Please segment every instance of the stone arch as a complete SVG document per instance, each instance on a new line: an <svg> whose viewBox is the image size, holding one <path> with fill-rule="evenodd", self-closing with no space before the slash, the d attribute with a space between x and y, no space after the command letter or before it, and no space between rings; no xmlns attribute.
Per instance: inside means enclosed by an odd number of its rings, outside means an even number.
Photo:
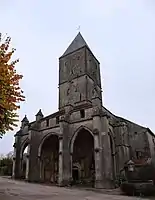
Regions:
<svg viewBox="0 0 155 200"><path fill-rule="evenodd" d="M40 143L38 150L38 159L40 171L40 180L44 182L57 183L58 183L58 179L59 161L59 136L57 133L51 132L49 133L43 137Z"/></svg>
<svg viewBox="0 0 155 200"><path fill-rule="evenodd" d="M53 135L58 136L60 135L54 132L51 132L49 133L43 137L39 145L38 150L38 157L42 156L41 155L41 153L42 147L46 139L51 137Z"/></svg>
<svg viewBox="0 0 155 200"><path fill-rule="evenodd" d="M70 151L71 155L73 152L73 148L75 140L78 134L81 130L85 130L88 131L94 138L94 136L91 130L88 128L84 126L80 126L74 133L70 141Z"/></svg>
<svg viewBox="0 0 155 200"><path fill-rule="evenodd" d="M84 126L80 126L75 132L71 139L70 143L71 163L71 175L73 182L73 184L83 184L88 186L94 186L95 174L95 160L94 141L94 136L91 130L88 128ZM84 143L87 142L87 145Z"/></svg>
<svg viewBox="0 0 155 200"><path fill-rule="evenodd" d="M29 142L29 138L28 137L22 142L20 150L20 159L24 158L23 157L23 154L24 150L26 147L27 145L28 147Z"/></svg>

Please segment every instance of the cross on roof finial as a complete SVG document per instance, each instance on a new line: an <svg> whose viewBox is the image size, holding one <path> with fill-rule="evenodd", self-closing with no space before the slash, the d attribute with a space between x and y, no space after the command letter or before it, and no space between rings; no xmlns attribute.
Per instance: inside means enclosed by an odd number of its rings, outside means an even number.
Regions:
<svg viewBox="0 0 155 200"><path fill-rule="evenodd" d="M77 29L80 33L80 30L81 26L79 25Z"/></svg>

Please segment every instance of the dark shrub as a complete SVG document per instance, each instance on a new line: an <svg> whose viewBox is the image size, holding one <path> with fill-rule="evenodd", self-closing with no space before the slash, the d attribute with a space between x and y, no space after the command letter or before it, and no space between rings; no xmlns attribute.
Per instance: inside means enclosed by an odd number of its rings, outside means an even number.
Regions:
<svg viewBox="0 0 155 200"><path fill-rule="evenodd" d="M10 158L2 158L0 161L0 175L11 176L12 172L12 159Z"/></svg>
<svg viewBox="0 0 155 200"><path fill-rule="evenodd" d="M144 181L150 180L154 180L155 174L155 169L153 165L146 165L144 166L139 169L139 173L138 174L141 180Z"/></svg>
<svg viewBox="0 0 155 200"><path fill-rule="evenodd" d="M123 182L120 187L123 192L128 195L134 195L135 190L134 185L134 184L126 182Z"/></svg>
<svg viewBox="0 0 155 200"><path fill-rule="evenodd" d="M121 189L125 194L130 195L154 195L155 193L155 187L152 181L147 181L149 182L129 182L131 183L125 182L121 184Z"/></svg>

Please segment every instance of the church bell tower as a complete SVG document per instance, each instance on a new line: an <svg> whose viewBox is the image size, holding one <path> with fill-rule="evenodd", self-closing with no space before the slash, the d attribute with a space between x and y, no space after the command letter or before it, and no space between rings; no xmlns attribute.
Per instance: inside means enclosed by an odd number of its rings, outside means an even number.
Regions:
<svg viewBox="0 0 155 200"><path fill-rule="evenodd" d="M82 36L80 32L78 34L72 42L64 53L59 59L59 109L65 108L67 106L71 106L73 107L86 103L92 104L92 106L102 106L101 82L100 73L100 63L95 57Z"/></svg>

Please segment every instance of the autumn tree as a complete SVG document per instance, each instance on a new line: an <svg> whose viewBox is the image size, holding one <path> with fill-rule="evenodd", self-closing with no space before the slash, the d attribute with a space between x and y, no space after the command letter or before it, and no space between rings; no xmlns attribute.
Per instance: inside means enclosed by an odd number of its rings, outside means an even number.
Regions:
<svg viewBox="0 0 155 200"><path fill-rule="evenodd" d="M19 61L19 59L12 61L12 57L15 51L14 47L11 50L10 45L11 39L10 37L6 37L2 38L2 34L0 34L0 137L2 137L6 132L7 131L13 130L13 127L17 126L18 117L17 112L17 111L20 107L19 103L25 100L25 97L23 96L23 92L20 87L19 83L23 76L18 74L15 68L15 66Z"/></svg>

